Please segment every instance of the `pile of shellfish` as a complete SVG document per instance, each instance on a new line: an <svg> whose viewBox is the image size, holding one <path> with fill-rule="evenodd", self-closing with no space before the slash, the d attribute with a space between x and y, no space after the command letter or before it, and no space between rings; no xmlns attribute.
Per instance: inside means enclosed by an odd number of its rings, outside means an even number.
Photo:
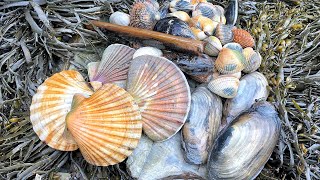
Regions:
<svg viewBox="0 0 320 180"><path fill-rule="evenodd" d="M264 75L256 71L259 67L262 59L259 53L253 49L255 41L248 32L234 27L236 17L224 12L222 6L210 4L204 0L175 0L165 3L161 7L155 0L138 0L133 6L129 14L116 12L110 16L110 22L125 26L132 26L205 41L206 45L206 54L194 56L187 61L172 59L159 49L152 47L144 47L136 49L120 44L112 44L104 50L101 60L87 64L88 80L75 70L65 70L50 77L40 86L32 99L30 110L30 119L39 138L51 147L63 151L73 151L79 149L86 161L91 164L99 166L107 166L126 161L128 171L132 177L139 179L181 178L212 179L253 179L258 175L269 158L278 141L280 132L280 122L277 111L270 103L266 102L268 95L268 83ZM229 9L233 12L238 1L231 0ZM200 83L194 86L185 74Z"/></svg>

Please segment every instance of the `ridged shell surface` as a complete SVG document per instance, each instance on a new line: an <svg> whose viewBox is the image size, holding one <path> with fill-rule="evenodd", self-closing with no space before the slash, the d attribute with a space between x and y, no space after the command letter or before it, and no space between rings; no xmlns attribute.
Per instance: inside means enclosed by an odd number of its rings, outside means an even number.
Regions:
<svg viewBox="0 0 320 180"><path fill-rule="evenodd" d="M142 126L141 115L138 107L135 103L132 96L123 89L113 84L105 84L89 98L83 98L79 101L74 100L72 109L67 116L66 120L68 129L77 143L82 154L86 160L91 164L99 166L104 166L113 165L121 162L131 154L133 150L137 145L141 136L142 130Z"/></svg>
<svg viewBox="0 0 320 180"><path fill-rule="evenodd" d="M64 71L55 74L49 78L42 84L38 87L37 92L32 99L32 103L30 109L30 119L34 130L40 139L40 140L45 142L51 147L63 151L72 151L78 149L78 147L76 143L70 134L66 129L66 123L65 119L67 114L71 109L72 100L74 95L77 93L81 94L85 96L90 96L93 92L86 83L84 79L79 72L71 70Z"/></svg>
<svg viewBox="0 0 320 180"><path fill-rule="evenodd" d="M224 45L223 48L226 48L238 51L238 52L243 53L243 49L241 45L237 43L228 43Z"/></svg>
<svg viewBox="0 0 320 180"><path fill-rule="evenodd" d="M212 4L212 3L202 2L204 3L200 3L196 6L194 11L192 12L192 16L194 17L200 15L204 16L216 22L223 22L221 23L225 24L224 10L221 6L215 5Z"/></svg>
<svg viewBox="0 0 320 180"><path fill-rule="evenodd" d="M233 41L240 44L243 48L249 47L253 47L255 44L255 42L253 38L250 34L250 33L242 29L234 29L232 30L233 34Z"/></svg>
<svg viewBox="0 0 320 180"><path fill-rule="evenodd" d="M261 99L267 100L268 94L269 94L267 88L268 84L267 80L264 76L264 75L258 72L254 72L244 76L240 79L240 84L239 86L237 96L232 99L227 100L224 105L223 115L226 122L229 123L234 119L240 114L247 110L254 104L256 100Z"/></svg>
<svg viewBox="0 0 320 180"><path fill-rule="evenodd" d="M233 31L232 33L233 26L227 25L225 25L221 23L219 23L216 28L215 32L215 36L221 41L222 45L224 45L233 41Z"/></svg>
<svg viewBox="0 0 320 180"><path fill-rule="evenodd" d="M168 139L179 131L186 120L190 107L191 98L188 84L184 75L177 66L170 61L164 58L147 55L143 56L139 56L132 61L129 71L127 83L127 91L133 96L139 107L142 115L144 133L154 141L162 141Z"/></svg>
<svg viewBox="0 0 320 180"><path fill-rule="evenodd" d="M203 164L207 162L208 154L219 131L222 115L222 103L221 98L213 94L205 87L201 86L196 89L192 94L191 108L186 122L183 127L182 131L182 135L183 139L182 144L184 151L184 156L186 161L193 164Z"/></svg>
<svg viewBox="0 0 320 180"><path fill-rule="evenodd" d="M215 62L215 66L218 71L223 74L231 74L239 72L243 70L246 64L247 63L245 58L242 53L239 52L235 50L233 50L226 48L222 48L222 49L219 54L218 57Z"/></svg>
<svg viewBox="0 0 320 180"><path fill-rule="evenodd" d="M212 92L220 96L221 97L228 98L232 98L236 96L237 94L238 89L239 85L239 79L235 77L226 75L222 75L218 77L209 82L208 87Z"/></svg>
<svg viewBox="0 0 320 180"><path fill-rule="evenodd" d="M101 84L110 83L114 83L125 82L127 78L127 75L130 64L133 58L133 54L136 52L135 49L131 48L128 46L120 44L114 44L107 47L104 52L100 63L89 64L88 70L89 74L89 78L91 82L96 81L103 83Z"/></svg>
<svg viewBox="0 0 320 180"><path fill-rule="evenodd" d="M154 56L161 57L163 54L161 50L154 47L142 47L138 49L136 49L138 50L134 53L133 58L135 58L142 55L150 55Z"/></svg>
<svg viewBox="0 0 320 180"><path fill-rule="evenodd" d="M179 36L187 38L196 39L195 35L193 33L187 23L175 17L168 17L163 19L162 19L157 22L153 30L156 31L164 33L169 34L176 36Z"/></svg>
<svg viewBox="0 0 320 180"><path fill-rule="evenodd" d="M213 36L209 36L208 38L204 39L205 43L206 41L207 43L204 50L205 53L210 56L218 56L219 53L222 48L222 45L220 41L217 37Z"/></svg>
<svg viewBox="0 0 320 180"><path fill-rule="evenodd" d="M156 22L156 21L160 19L160 12L159 14L157 7L156 9L152 3L139 2L135 2L137 3L134 3L130 11L130 23L129 25L137 28L146 29L152 30Z"/></svg>
<svg viewBox="0 0 320 180"><path fill-rule="evenodd" d="M250 111L239 116L218 138L210 155L208 166L208 173L209 179L254 179L260 172L271 155L279 139L281 124L278 114L273 106L267 102L257 102Z"/></svg>
<svg viewBox="0 0 320 180"><path fill-rule="evenodd" d="M243 54L245 57L247 61L246 65L243 71L243 72L248 73L250 73L255 71L260 67L262 59L261 54L260 56L259 52L254 51L251 47L248 47L243 50Z"/></svg>
<svg viewBox="0 0 320 180"><path fill-rule="evenodd" d="M113 15L112 13L109 19L110 23L124 26L128 26L130 23L130 15L127 14L119 11L116 12L113 13Z"/></svg>

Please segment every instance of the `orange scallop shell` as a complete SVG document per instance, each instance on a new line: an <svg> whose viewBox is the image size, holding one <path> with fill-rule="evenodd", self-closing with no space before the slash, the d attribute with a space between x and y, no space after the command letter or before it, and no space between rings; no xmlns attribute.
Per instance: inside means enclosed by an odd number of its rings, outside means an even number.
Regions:
<svg viewBox="0 0 320 180"><path fill-rule="evenodd" d="M162 141L171 137L179 131L186 120L190 106L191 99L190 90L186 78L179 68L173 63L165 58L146 55L143 56L140 56L134 59L131 64L128 75L127 84L127 91L133 96L139 107L141 112L143 124L143 129L146 135L155 141Z"/></svg>
<svg viewBox="0 0 320 180"><path fill-rule="evenodd" d="M123 89L113 84L105 84L90 97L86 98L80 95L75 95L73 103L73 107L66 119L68 129L77 143L82 154L86 160L91 164L99 166L104 166L113 165L121 162L131 154L133 150L137 146L142 133L142 126L141 115L138 107L135 103L133 97Z"/></svg>
<svg viewBox="0 0 320 180"><path fill-rule="evenodd" d="M250 34L250 33L242 29L234 29L232 30L233 34L233 41L240 44L243 48L249 47L253 47L255 44L255 42L253 38Z"/></svg>
<svg viewBox="0 0 320 180"><path fill-rule="evenodd" d="M90 96L93 92L86 83L84 79L79 72L71 70L66 70L55 74L46 80L43 84L38 87L37 92L32 99L32 103L30 109L30 119L33 126L34 131L39 137L41 141L45 141L50 147L63 151L72 151L77 149L78 147L76 143L72 137L66 129L66 125L65 120L66 116L71 109L71 105L73 97L76 93L81 94L85 96Z"/></svg>

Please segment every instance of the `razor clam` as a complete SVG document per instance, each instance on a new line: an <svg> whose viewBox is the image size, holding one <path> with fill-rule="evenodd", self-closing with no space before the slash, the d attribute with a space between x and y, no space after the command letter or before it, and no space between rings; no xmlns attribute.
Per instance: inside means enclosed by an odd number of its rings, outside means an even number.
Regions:
<svg viewBox="0 0 320 180"><path fill-rule="evenodd" d="M208 156L210 150L218 132L221 121L222 113L222 103L221 99L217 96L211 93L206 87L201 86L196 88L192 95L191 108L186 122L182 130L182 135L183 139L182 144L183 147L185 160L189 163L194 164L202 164L206 163Z"/></svg>
<svg viewBox="0 0 320 180"><path fill-rule="evenodd" d="M229 123L238 116L238 115L247 110L254 104L257 99L266 99L268 96L268 91L267 89L268 83L264 75L258 72L254 72L243 76L240 80L240 84L239 86L237 95L233 98L226 101L224 105L223 116L224 114L223 123L227 122L228 123Z"/></svg>
<svg viewBox="0 0 320 180"><path fill-rule="evenodd" d="M226 128L224 132L221 133L215 143L210 155L208 165L208 175L209 179L254 179L260 172L271 155L279 139L281 124L276 110L271 104L265 101L256 102L249 111L241 115Z"/></svg>
<svg viewBox="0 0 320 180"><path fill-rule="evenodd" d="M229 4L227 8L226 9L225 15L227 24L235 26L234 25L236 24L238 16L238 0L229 0Z"/></svg>

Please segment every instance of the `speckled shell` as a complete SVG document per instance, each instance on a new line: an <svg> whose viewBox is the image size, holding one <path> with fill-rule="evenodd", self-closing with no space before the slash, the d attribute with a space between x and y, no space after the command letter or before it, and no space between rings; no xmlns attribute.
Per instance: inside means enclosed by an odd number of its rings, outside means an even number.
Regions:
<svg viewBox="0 0 320 180"><path fill-rule="evenodd" d="M184 75L176 65L170 61L164 58L147 55L136 57L132 62L129 71L127 85L127 91L133 96L139 107L141 112L143 123L143 132L154 141L162 141L168 139L179 131L186 120L190 107L191 98L190 91L187 81Z"/></svg>
<svg viewBox="0 0 320 180"><path fill-rule="evenodd" d="M242 29L234 29L232 30L233 34L233 41L240 44L243 48L249 47L253 47L255 44L255 42L253 38L250 34L250 33Z"/></svg>
<svg viewBox="0 0 320 180"><path fill-rule="evenodd" d="M237 43L228 43L224 45L223 48L226 48L238 51L241 53L243 53L243 49L241 45Z"/></svg>
<svg viewBox="0 0 320 180"><path fill-rule="evenodd" d="M137 49L133 56L133 58L135 58L142 55L150 55L160 57L163 55L162 51L160 49L153 47L142 47L138 49Z"/></svg>
<svg viewBox="0 0 320 180"><path fill-rule="evenodd" d="M254 179L260 173L273 151L279 139L281 124L278 114L274 107L269 102L258 102L248 112L241 115L220 135L216 142L212 151L211 152L208 164L208 179Z"/></svg>
<svg viewBox="0 0 320 180"><path fill-rule="evenodd" d="M231 76L230 76L223 75L219 76L215 79L211 80L208 85L208 88L214 93L220 96L221 97L228 98L232 98L236 96L237 94L238 89L239 85L239 79L235 77Z"/></svg>
<svg viewBox="0 0 320 180"><path fill-rule="evenodd" d="M133 4L132 8L130 11L130 24L128 25L138 28L147 29L152 30L156 22L156 21L160 19L160 14L156 8L150 3L136 2L137 3Z"/></svg>
<svg viewBox="0 0 320 180"><path fill-rule="evenodd" d="M99 166L107 166L116 164L122 161L130 155L138 143L142 133L142 126L141 115L138 107L135 103L132 96L123 89L113 84L105 84L90 97L86 98L77 94L73 100L72 110L68 114L66 118L67 126L69 131L72 135L77 143L82 154L86 160L91 164Z"/></svg>
<svg viewBox="0 0 320 180"><path fill-rule="evenodd" d="M248 73L254 72L255 71L259 68L261 64L262 58L259 53L259 52L254 51L251 47L248 47L243 50L243 54L245 57L247 61L246 65L243 71L243 72Z"/></svg>
<svg viewBox="0 0 320 180"><path fill-rule="evenodd" d="M215 35L220 40L222 44L223 45L224 45L233 41L233 34L232 30L234 27L229 25L225 25L221 23L219 23L216 28Z"/></svg>
<svg viewBox="0 0 320 180"><path fill-rule="evenodd" d="M243 70L246 63L245 56L244 58L243 54L237 51L226 48L222 48L222 49L219 54L217 59L215 62L215 66L218 71L223 74L231 74L239 72Z"/></svg>
<svg viewBox="0 0 320 180"><path fill-rule="evenodd" d="M208 3L204 2L206 3L200 3L196 6L194 11L192 12L192 16L194 17L200 15L204 16L216 22L222 22L223 25L224 23L225 25L226 21L224 14L224 10L221 6L217 5L213 5L212 3Z"/></svg>
<svg viewBox="0 0 320 180"><path fill-rule="evenodd" d="M189 14L183 11L175 11L177 12L170 13L166 16L169 17L176 17L185 22L188 22L190 20L190 16L188 15Z"/></svg>
<svg viewBox="0 0 320 180"><path fill-rule="evenodd" d="M222 45L220 41L217 37L213 36L211 36L207 38L203 41L207 42L207 43L204 50L205 53L210 56L218 56L219 53L222 48Z"/></svg>
<svg viewBox="0 0 320 180"><path fill-rule="evenodd" d="M133 54L136 52L135 49L131 48L128 46L120 44L112 44L106 48L102 56L101 62L97 63L90 63L88 64L88 68L89 78L92 85L95 81L100 82L103 84L108 83L114 83L121 86L122 87L124 87L127 77L128 70L131 62L133 58Z"/></svg>
<svg viewBox="0 0 320 180"><path fill-rule="evenodd" d="M186 37L187 38L196 39L195 35L193 33L187 23L175 17L169 17L162 19L157 22L153 30L156 31L169 34L176 36Z"/></svg>
<svg viewBox="0 0 320 180"><path fill-rule="evenodd" d="M184 151L184 156L186 161L193 164L202 164L206 163L208 156L210 150L217 135L218 134L222 116L222 103L221 98L213 94L205 87L201 86L201 87L196 88L192 95L191 108L186 122L182 130L182 135L183 139L182 144Z"/></svg>
<svg viewBox="0 0 320 180"><path fill-rule="evenodd" d="M33 128L38 137L52 148L63 151L72 151L78 149L78 147L76 143L68 131L67 131L65 119L67 114L71 109L72 100L74 95L77 93L81 94L85 96L90 96L93 92L86 83L84 79L79 72L71 70L64 71L55 74L49 78L42 84L38 87L37 92L32 99L32 103L30 107L30 120L33 126Z"/></svg>
<svg viewBox="0 0 320 180"><path fill-rule="evenodd" d="M122 12L116 11L118 12L114 12L113 15L112 13L109 19L109 21L110 23L124 26L128 26L130 23L130 15L127 14Z"/></svg>

